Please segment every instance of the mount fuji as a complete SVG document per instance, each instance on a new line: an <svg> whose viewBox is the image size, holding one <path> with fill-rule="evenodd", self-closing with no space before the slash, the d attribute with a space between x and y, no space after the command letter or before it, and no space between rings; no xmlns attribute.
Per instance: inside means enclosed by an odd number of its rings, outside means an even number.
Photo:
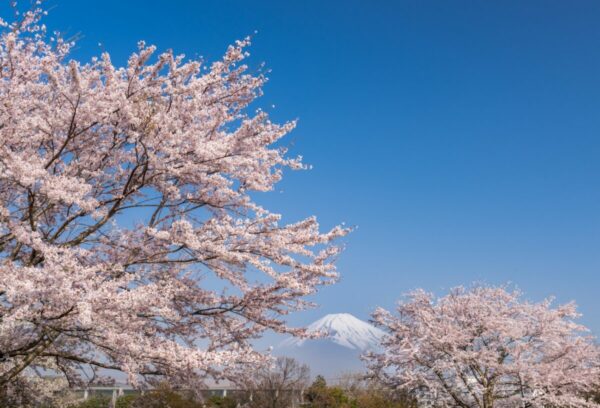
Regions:
<svg viewBox="0 0 600 408"><path fill-rule="evenodd" d="M289 338L283 341L279 346L274 349L274 354L292 357L310 366L312 374L320 374L330 378L339 376L341 374L351 372L364 371L365 367L360 358L361 354L370 350L376 350L379 346L380 341L385 334L383 331L347 313L340 313L336 314L329 314L310 324L307 328L308 333L323 333L324 337L315 339Z"/></svg>
<svg viewBox="0 0 600 408"><path fill-rule="evenodd" d="M308 333L325 333L328 340L334 343L347 348L363 351L376 348L385 333L381 330L363 321L348 313L340 313L338 314L329 314L314 322L307 327ZM282 346L291 346L302 347L306 342L310 342L312 339L292 338L283 341Z"/></svg>

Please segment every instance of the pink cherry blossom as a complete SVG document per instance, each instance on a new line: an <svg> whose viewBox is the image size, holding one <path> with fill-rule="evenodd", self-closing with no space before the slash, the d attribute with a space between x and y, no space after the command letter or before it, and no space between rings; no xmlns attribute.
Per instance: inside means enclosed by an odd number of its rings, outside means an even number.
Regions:
<svg viewBox="0 0 600 408"><path fill-rule="evenodd" d="M152 376L165 376L176 382L208 377L237 379L238 373L268 358L252 349L250 342L268 330L301 335L304 330L289 328L284 315L313 305L305 298L338 278L333 262L340 249L331 242L349 232L342 226L322 233L315 217L289 224L252 201L257 192L271 191L285 168L304 168L299 158L289 158L277 142L295 127L295 123L275 124L263 110L253 115L246 109L260 94L266 77L251 73L244 64L249 38L229 47L222 59L201 70L203 62L157 51L141 41L125 67L114 67L108 52L86 64L68 59L71 43L48 37L39 21L44 11L37 9L22 15L22 21L7 23L0 42L0 387L17 381L20 376L42 369L61 375L72 383L93 377L100 368L123 371L136 386Z"/></svg>
<svg viewBox="0 0 600 408"><path fill-rule="evenodd" d="M399 304L396 315L379 308L373 315L374 322L389 333L382 342L382 352L366 355L373 374L394 386L412 392L425 402L437 407L485 408L544 407L596 407L600 405L587 399L591 392L597 390L600 373L600 354L593 338L586 334L587 329L574 321L579 316L573 303L553 308L550 300L534 303L524 301L520 292L499 288L478 286L471 289L455 288L446 296L436 299L430 294L420 291L409 293L406 301Z"/></svg>

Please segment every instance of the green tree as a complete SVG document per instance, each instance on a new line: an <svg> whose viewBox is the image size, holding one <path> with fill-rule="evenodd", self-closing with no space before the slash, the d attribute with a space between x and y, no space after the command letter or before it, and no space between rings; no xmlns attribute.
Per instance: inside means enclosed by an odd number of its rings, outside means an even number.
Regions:
<svg viewBox="0 0 600 408"><path fill-rule="evenodd" d="M351 407L354 408L416 408L418 407L416 403L413 399L404 396L399 398L390 398L390 396L380 392L369 390L359 395L354 399L352 400Z"/></svg>
<svg viewBox="0 0 600 408"><path fill-rule="evenodd" d="M219 396L211 396L206 403L206 408L236 408L239 402L234 398L227 396L223 397Z"/></svg>
<svg viewBox="0 0 600 408"><path fill-rule="evenodd" d="M127 408L203 408L203 404L192 396L174 389L165 384L158 387L135 398Z"/></svg>
<svg viewBox="0 0 600 408"><path fill-rule="evenodd" d="M351 408L352 406L348 397L342 388L338 387L328 387L326 381L322 376L317 376L314 382L307 390L305 394L305 397L308 403L307 407L312 408Z"/></svg>
<svg viewBox="0 0 600 408"><path fill-rule="evenodd" d="M129 408L133 407L133 404L139 396L138 394L132 394L128 395L124 395L118 398L116 402L116 408Z"/></svg>
<svg viewBox="0 0 600 408"><path fill-rule="evenodd" d="M110 397L103 395L94 395L84 401L80 402L70 408L105 408L109 407L111 399Z"/></svg>

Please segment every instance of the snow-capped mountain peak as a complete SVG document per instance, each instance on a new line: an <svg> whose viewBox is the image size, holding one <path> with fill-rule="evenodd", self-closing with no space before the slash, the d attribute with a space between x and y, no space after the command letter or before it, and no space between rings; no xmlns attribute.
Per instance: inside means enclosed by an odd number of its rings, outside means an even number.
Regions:
<svg viewBox="0 0 600 408"><path fill-rule="evenodd" d="M339 313L337 314L329 314L314 322L307 327L308 332L313 333L318 332L327 334L325 338L341 346L348 348L362 351L376 348L385 333L381 330L368 323L363 321L348 313ZM310 339L289 338L283 342L283 346L301 346Z"/></svg>

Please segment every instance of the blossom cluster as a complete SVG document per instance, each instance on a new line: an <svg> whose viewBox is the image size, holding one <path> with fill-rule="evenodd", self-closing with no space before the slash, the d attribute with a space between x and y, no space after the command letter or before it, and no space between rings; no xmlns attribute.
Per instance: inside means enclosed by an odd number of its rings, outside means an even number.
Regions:
<svg viewBox="0 0 600 408"><path fill-rule="evenodd" d="M579 316L573 303L552 308L552 300L535 303L524 301L519 291L509 291L503 287L476 286L470 289L459 287L439 299L421 290L410 293L405 301L399 304L396 315L380 308L372 315L376 324L389 332L382 342L382 350L365 356L373 373L391 385L411 392L433 406L473 408L505 408L522 407L541 408L550 406L569 407L600 407L588 397L597 390L600 379L600 353L597 345L585 327L575 321Z"/></svg>
<svg viewBox="0 0 600 408"><path fill-rule="evenodd" d="M221 60L204 67L203 61L184 58L140 42L125 67L114 67L107 52L85 64L68 59L72 43L48 35L40 21L43 11L35 8L13 23L4 22L0 42L0 386L15 381L26 371L45 368L74 382L96 378L101 368L124 371L134 385L160 375L175 381L207 377L235 379L241 369L264 362L267 357L253 350L249 342L267 330L301 335L303 330L287 327L285 315L312 305L305 299L322 285L335 282L338 276L333 262L340 249L331 242L349 232L344 226L321 232L315 217L291 224L253 202L253 193L272 190L286 168L304 168L300 158L290 157L277 141L293 129L296 123L274 124L263 110L250 114L248 107L260 94L266 79L260 72L251 73L245 63L249 38L230 46Z"/></svg>

